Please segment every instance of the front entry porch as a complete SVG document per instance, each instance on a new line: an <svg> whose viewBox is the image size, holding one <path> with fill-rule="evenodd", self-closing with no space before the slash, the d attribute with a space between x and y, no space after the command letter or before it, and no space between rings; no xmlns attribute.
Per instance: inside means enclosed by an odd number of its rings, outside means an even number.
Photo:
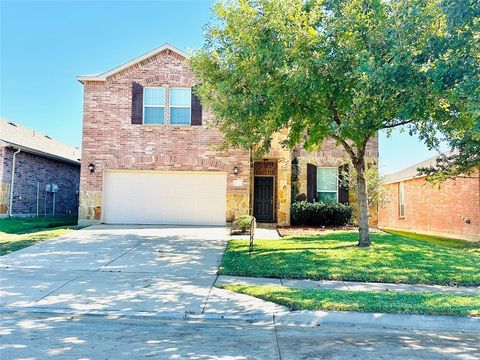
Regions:
<svg viewBox="0 0 480 360"><path fill-rule="evenodd" d="M254 162L253 166L252 207L252 213L259 222L273 223L277 221L277 191L278 165L278 161L266 159L262 159L262 160Z"/></svg>
<svg viewBox="0 0 480 360"><path fill-rule="evenodd" d="M253 211L254 215L258 222L274 222L274 183L275 177L271 176L254 176L254 204Z"/></svg>
<svg viewBox="0 0 480 360"><path fill-rule="evenodd" d="M252 166L251 197L250 213L257 219L257 222L283 225L289 225L290 221L290 207L291 187L290 183L291 173L291 163L282 158L264 158L254 162Z"/></svg>

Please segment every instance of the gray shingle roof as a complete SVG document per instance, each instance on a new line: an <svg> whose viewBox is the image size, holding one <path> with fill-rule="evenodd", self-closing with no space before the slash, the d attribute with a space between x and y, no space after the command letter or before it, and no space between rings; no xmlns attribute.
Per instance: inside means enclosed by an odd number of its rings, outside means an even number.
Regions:
<svg viewBox="0 0 480 360"><path fill-rule="evenodd" d="M16 148L20 148L24 151L48 157L66 161L73 163L80 164L81 153L80 149L69 146L44 134L16 123L11 122L4 119L0 119L0 141L3 146L10 146Z"/></svg>
<svg viewBox="0 0 480 360"><path fill-rule="evenodd" d="M385 175L386 183L390 183L422 177L425 175L418 175L417 168L424 167L428 167L436 165L436 159L442 155L437 155L423 161L391 174ZM451 153L446 151L445 155L449 155Z"/></svg>

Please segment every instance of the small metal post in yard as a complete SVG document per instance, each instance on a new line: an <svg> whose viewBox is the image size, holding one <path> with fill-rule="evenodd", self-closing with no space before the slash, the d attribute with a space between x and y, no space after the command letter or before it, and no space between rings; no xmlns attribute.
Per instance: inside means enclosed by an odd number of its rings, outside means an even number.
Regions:
<svg viewBox="0 0 480 360"><path fill-rule="evenodd" d="M254 240L254 235L256 222L255 217L252 216L250 223L250 237L249 250L249 254L251 254L253 250Z"/></svg>

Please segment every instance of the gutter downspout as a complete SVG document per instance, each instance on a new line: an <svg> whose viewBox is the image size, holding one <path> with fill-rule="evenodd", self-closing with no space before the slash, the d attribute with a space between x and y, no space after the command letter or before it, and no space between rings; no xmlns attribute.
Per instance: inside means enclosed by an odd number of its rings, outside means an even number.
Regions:
<svg viewBox="0 0 480 360"><path fill-rule="evenodd" d="M19 149L15 152L14 152L12 160L12 168L11 177L10 190L9 209L9 216L12 217L13 196L14 184L15 162L16 164L16 155L21 152L21 149Z"/></svg>

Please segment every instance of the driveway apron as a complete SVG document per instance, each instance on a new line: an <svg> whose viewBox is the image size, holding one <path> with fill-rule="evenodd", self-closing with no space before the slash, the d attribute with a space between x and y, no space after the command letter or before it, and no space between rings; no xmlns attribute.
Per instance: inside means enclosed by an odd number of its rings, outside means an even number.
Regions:
<svg viewBox="0 0 480 360"><path fill-rule="evenodd" d="M48 309L77 312L101 311L126 313L139 312L170 314L178 316L217 312L219 317L234 310L253 314L259 311L258 306L262 301L226 291L212 288L228 237L228 229L220 227L115 226L101 225L90 227L47 242L18 251L0 258L0 306L7 308L33 308L37 310ZM207 308L209 298L215 306Z"/></svg>

